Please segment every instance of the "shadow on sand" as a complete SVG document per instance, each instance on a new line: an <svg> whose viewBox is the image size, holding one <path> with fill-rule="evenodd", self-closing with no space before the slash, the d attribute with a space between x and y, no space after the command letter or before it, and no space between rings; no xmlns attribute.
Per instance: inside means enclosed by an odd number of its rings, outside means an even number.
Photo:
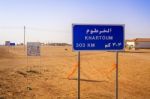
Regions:
<svg viewBox="0 0 150 99"><path fill-rule="evenodd" d="M150 51L119 51L119 53L150 53ZM109 52L114 52L112 51L106 51Z"/></svg>
<svg viewBox="0 0 150 99"><path fill-rule="evenodd" d="M109 81L103 80L99 81L101 80L94 80L84 79L80 79L80 81L89 82L107 82ZM70 80L79 80L76 78L70 78L72 79L67 79ZM68 78L63 78L66 79Z"/></svg>
<svg viewBox="0 0 150 99"><path fill-rule="evenodd" d="M150 51L125 51L122 53L150 53Z"/></svg>

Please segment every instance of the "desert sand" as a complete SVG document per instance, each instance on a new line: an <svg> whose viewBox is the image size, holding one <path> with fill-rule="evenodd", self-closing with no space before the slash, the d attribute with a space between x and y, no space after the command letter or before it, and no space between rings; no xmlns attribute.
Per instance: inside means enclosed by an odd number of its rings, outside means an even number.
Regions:
<svg viewBox="0 0 150 99"><path fill-rule="evenodd" d="M73 52L71 46L65 46L61 47L57 46L41 46L41 57L27 57L23 47L24 46L10 47L2 47L1 45L0 50L0 99L77 99L77 71L73 74L70 80L67 77L71 71L73 67L77 64L77 52ZM115 99L115 69L112 69L115 62L115 53L113 52L98 51L90 52L81 52L81 99ZM139 50L135 51L131 51L119 52L119 99L150 99L150 50Z"/></svg>

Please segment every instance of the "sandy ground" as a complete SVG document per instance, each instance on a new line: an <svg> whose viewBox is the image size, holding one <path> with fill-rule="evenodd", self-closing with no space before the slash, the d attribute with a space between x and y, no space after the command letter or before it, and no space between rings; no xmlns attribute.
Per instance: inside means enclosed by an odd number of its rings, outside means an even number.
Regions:
<svg viewBox="0 0 150 99"><path fill-rule="evenodd" d="M9 48L5 47L0 47L0 99L77 99L77 72L73 75L71 80L67 79L68 74L70 73L72 69L77 63L77 53L72 51L71 47L50 47L42 46L41 57L26 57L26 53L22 47ZM81 99L115 99L115 70L112 69L115 62L115 52L98 52L81 52ZM128 51L119 53L119 99L150 99L150 50L139 50L135 51Z"/></svg>

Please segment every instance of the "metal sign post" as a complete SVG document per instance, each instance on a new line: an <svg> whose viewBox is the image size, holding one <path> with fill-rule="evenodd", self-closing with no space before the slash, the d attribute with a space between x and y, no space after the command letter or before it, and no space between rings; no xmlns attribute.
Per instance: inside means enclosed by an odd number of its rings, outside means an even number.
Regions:
<svg viewBox="0 0 150 99"><path fill-rule="evenodd" d="M25 31L26 33L25 29L26 29L24 25L24 52L25 50Z"/></svg>
<svg viewBox="0 0 150 99"><path fill-rule="evenodd" d="M80 99L80 50L78 53L78 99Z"/></svg>
<svg viewBox="0 0 150 99"><path fill-rule="evenodd" d="M118 50L116 53L116 80L115 85L116 83L115 87L116 91L115 89L115 95L116 99L118 99Z"/></svg>

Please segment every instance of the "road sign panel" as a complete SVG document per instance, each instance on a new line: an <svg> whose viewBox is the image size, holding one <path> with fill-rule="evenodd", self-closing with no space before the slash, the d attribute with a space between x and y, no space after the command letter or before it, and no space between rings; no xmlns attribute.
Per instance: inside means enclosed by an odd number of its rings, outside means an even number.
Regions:
<svg viewBox="0 0 150 99"><path fill-rule="evenodd" d="M27 42L27 56L40 56L40 42Z"/></svg>
<svg viewBox="0 0 150 99"><path fill-rule="evenodd" d="M124 25L84 25L77 24L73 25L73 49L77 51L90 50L109 50L107 51L112 50L123 50L124 48Z"/></svg>

